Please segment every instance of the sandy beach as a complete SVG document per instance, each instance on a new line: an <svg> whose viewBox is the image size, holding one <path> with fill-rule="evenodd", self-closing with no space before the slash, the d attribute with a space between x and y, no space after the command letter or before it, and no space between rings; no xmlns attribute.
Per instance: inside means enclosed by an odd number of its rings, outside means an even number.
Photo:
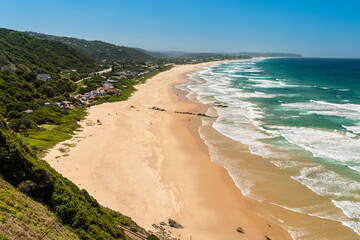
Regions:
<svg viewBox="0 0 360 240"><path fill-rule="evenodd" d="M178 91L174 93L173 85L187 80L182 77L186 73L208 64L176 66L170 70L159 74L138 87L138 91L127 101L103 104L89 108L87 118L81 122L82 128L73 138L56 146L44 158L54 168L81 188L85 189L103 205L129 216L141 226L148 230L155 231L151 224L173 218L185 227L179 230L171 229L173 236L183 239L205 240L263 239L267 236L272 239L291 239L290 235L282 228L255 211L256 202L243 197L226 170L211 161L207 147L198 133L202 117L175 113L175 111L189 111L203 114L207 107L184 101L184 93ZM154 106L167 110L159 111L150 109ZM238 227L243 228L245 235L236 231ZM98 119L102 125L96 124Z"/></svg>

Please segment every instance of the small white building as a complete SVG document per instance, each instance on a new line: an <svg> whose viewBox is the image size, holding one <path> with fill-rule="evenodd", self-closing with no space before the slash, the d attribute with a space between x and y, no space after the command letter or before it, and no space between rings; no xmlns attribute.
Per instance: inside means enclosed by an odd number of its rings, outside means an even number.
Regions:
<svg viewBox="0 0 360 240"><path fill-rule="evenodd" d="M50 74L37 74L36 79L39 80L46 82L46 81L50 81L51 79L51 78Z"/></svg>

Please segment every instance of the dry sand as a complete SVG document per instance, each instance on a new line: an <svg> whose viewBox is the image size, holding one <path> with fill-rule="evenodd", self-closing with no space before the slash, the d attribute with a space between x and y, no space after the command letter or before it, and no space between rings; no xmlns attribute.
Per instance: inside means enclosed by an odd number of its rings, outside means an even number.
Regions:
<svg viewBox="0 0 360 240"><path fill-rule="evenodd" d="M204 111L203 107L187 102L179 101L179 96L174 93L172 85L186 81L182 76L187 72L193 71L207 64L177 66L170 70L159 74L138 87L138 91L126 102L108 103L92 107L88 111L88 116L81 124L84 130L65 143L77 144L65 155L57 149L64 147L61 142L44 157L54 168L81 188L85 189L103 205L129 216L145 229L154 231L152 224L172 218L183 225L184 229L178 230L172 229L173 235L182 239L204 240L263 239L267 236L274 240L291 239L290 235L282 228L260 216L253 210L254 203L244 198L225 169L211 162L206 145L204 144L197 131L200 124L200 117L173 113L176 111ZM154 106L168 110L163 112L149 109ZM237 233L237 227L243 227L245 234ZM103 125L95 124L98 118Z"/></svg>

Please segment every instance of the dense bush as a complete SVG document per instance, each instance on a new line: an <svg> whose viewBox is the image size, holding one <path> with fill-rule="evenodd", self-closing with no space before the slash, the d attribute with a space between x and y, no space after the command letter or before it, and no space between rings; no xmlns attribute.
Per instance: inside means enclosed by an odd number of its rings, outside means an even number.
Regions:
<svg viewBox="0 0 360 240"><path fill-rule="evenodd" d="M19 73L32 71L54 73L59 72L59 69L76 69L81 72L90 72L95 70L95 62L85 54L61 42L53 41L41 40L21 32L0 28L0 52L2 52L0 65L4 65L9 62L18 66L19 66ZM26 79L33 80L33 76L29 75Z"/></svg>
<svg viewBox="0 0 360 240"><path fill-rule="evenodd" d="M152 234L148 236L147 239L148 240L161 240L155 235Z"/></svg>

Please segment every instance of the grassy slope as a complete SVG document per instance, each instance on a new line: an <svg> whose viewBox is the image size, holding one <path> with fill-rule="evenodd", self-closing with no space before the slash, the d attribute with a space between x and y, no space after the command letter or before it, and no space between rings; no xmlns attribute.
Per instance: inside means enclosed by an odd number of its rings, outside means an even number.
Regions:
<svg viewBox="0 0 360 240"><path fill-rule="evenodd" d="M41 152L54 146L59 142L61 142L70 139L75 130L78 129L79 125L77 122L85 117L86 113L86 107L81 107L68 112L69 114L61 117L59 120L60 124L58 125L49 125L45 124L40 126L40 130L29 129L25 131L25 136L27 136L22 139L31 147L37 147Z"/></svg>
<svg viewBox="0 0 360 240"><path fill-rule="evenodd" d="M62 239L79 239L75 233L68 228L64 226L59 222L58 218L43 205L35 201L17 190L1 178L0 179L0 209L1 213L0 218L0 232L2 232L4 239L39 239L43 236L43 239L55 239L53 240Z"/></svg>

